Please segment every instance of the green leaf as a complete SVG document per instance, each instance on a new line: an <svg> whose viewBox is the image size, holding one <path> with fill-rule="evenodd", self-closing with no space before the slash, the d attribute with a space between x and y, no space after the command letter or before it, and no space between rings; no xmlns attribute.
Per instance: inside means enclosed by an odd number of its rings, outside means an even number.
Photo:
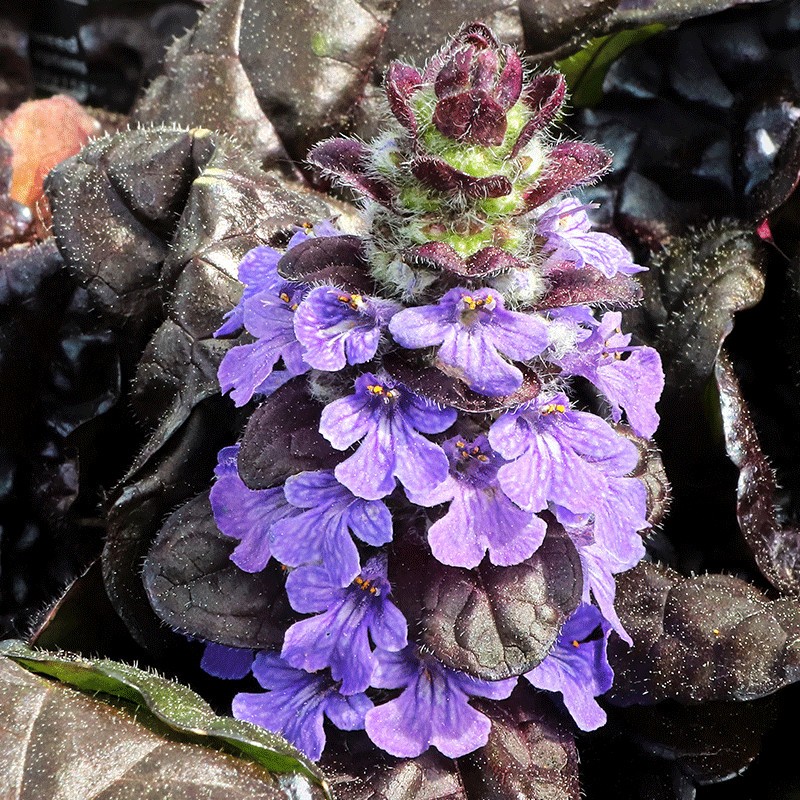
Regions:
<svg viewBox="0 0 800 800"><path fill-rule="evenodd" d="M176 733L191 737L194 741L206 739L210 747L224 744L273 773L298 773L308 778L322 789L326 796L330 798L330 791L318 768L301 753L281 737L252 724L229 717L219 717L201 697L185 686L129 665L103 659L90 661L68 654L34 650L18 640L0 641L0 656L6 656L31 671L49 676L86 692L101 692L145 708L158 720Z"/></svg>
<svg viewBox="0 0 800 800"><path fill-rule="evenodd" d="M588 44L579 51L556 63L556 67L565 75L571 94L572 104L578 107L590 107L598 104L602 98L602 87L605 76L612 63L630 46L642 42L667 28L664 24L657 23L634 29L625 30L592 39Z"/></svg>

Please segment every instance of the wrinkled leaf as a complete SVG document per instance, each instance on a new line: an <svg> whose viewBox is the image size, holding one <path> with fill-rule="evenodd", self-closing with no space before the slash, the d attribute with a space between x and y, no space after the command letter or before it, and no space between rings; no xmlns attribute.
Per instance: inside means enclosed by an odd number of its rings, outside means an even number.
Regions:
<svg viewBox="0 0 800 800"><path fill-rule="evenodd" d="M288 163L288 157L273 126L260 107L251 83L239 59L239 45L243 0L212 4L193 29L168 49L163 74L151 83L144 97L137 103L131 118L132 123L147 125L176 125L189 128L202 127L232 136L249 148L266 168Z"/></svg>
<svg viewBox="0 0 800 800"><path fill-rule="evenodd" d="M234 647L269 649L280 646L291 612L284 590L285 574L274 560L261 572L252 574L241 571L229 558L236 541L223 535L216 527L207 492L183 505L168 518L149 551L144 564L143 579L149 600L159 617L173 628L197 637Z"/></svg>
<svg viewBox="0 0 800 800"><path fill-rule="evenodd" d="M606 73L611 64L629 47L644 41L665 29L665 25L657 23L639 28L622 31L593 39L575 54L556 62L556 67L565 75L571 94L571 104L582 107L594 106L602 100L603 81Z"/></svg>
<svg viewBox="0 0 800 800"><path fill-rule="evenodd" d="M400 759L392 757L376 748L363 737L352 737L335 750L329 747L323 757L322 764L331 782L337 800L468 800L456 762L441 755L433 748L414 759Z"/></svg>
<svg viewBox="0 0 800 800"><path fill-rule="evenodd" d="M518 798L522 800L578 800L581 796L578 768L578 753L573 736L563 718L544 695L535 693L527 686L519 685L508 702L474 701L475 706L491 718L492 726L487 744L458 761L470 798Z"/></svg>
<svg viewBox="0 0 800 800"><path fill-rule="evenodd" d="M675 762L680 770L695 783L710 784L727 780L742 772L760 753L764 735L776 722L776 698L770 697L743 703L708 702L698 706L687 706L665 703L652 707L635 707L611 716L644 751Z"/></svg>
<svg viewBox="0 0 800 800"><path fill-rule="evenodd" d="M723 351L717 359L715 373L718 386L727 453L739 470L737 490L737 514L740 527L762 573L780 591L796 595L800 593L800 531L793 527L781 525L776 510L776 482L775 475L762 450L751 414L745 402L730 357Z"/></svg>
<svg viewBox="0 0 800 800"><path fill-rule="evenodd" d="M252 413L244 433L238 459L240 477L252 489L265 489L281 482L291 475L305 470L330 469L343 459L343 455L332 448L319 432L320 416L323 406L308 394L306 378L302 375L287 382Z"/></svg>
<svg viewBox="0 0 800 800"><path fill-rule="evenodd" d="M529 671L546 656L556 639L561 626L580 601L582 582L580 562L574 545L561 530L552 529L534 556L516 566L496 567L486 560L473 570L442 565L431 556L425 542L412 531L406 532L389 564L399 604L409 604L409 618L420 619L421 641L447 666L487 680L499 680Z"/></svg>
<svg viewBox="0 0 800 800"><path fill-rule="evenodd" d="M628 476L639 479L645 485L647 501L647 520L651 526L658 526L665 518L669 509L672 497L672 490L666 474L660 452L652 440L637 436L627 425L615 425L616 431L634 443L639 452L639 461L636 468Z"/></svg>
<svg viewBox="0 0 800 800"><path fill-rule="evenodd" d="M632 649L612 637L609 643L609 660L615 672L615 682L608 696L621 704L650 704L671 698L687 704L716 700L750 700L764 696L800 679L800 603L791 597L770 601L758 589L742 580L728 575L712 574L685 579L672 569L641 562L637 567L618 576L615 607L625 628L634 640Z"/></svg>
<svg viewBox="0 0 800 800"><path fill-rule="evenodd" d="M147 470L122 487L108 514L108 533L102 556L103 573L109 598L139 644L154 652L178 657L177 652L188 647L182 638L170 633L155 615L145 593L141 577L142 561L165 518L177 505L207 488L212 478L217 451L235 438L238 421L227 403L216 397L205 401L194 409L187 420L148 464Z"/></svg>
<svg viewBox="0 0 800 800"><path fill-rule="evenodd" d="M129 702L148 711L171 732L188 736L207 746L218 747L224 743L244 757L271 772L299 773L324 789L325 784L317 768L281 737L258 727L232 718L217 716L202 698L186 687L126 664L105 660L85 660L69 655L60 655L30 649L20 642L8 640L0 644L0 654L34 672L48 676L87 692L100 692ZM58 739L59 728L79 715L81 706L70 702L63 690L45 689L54 684L22 679L31 692L37 686L36 694L54 692L61 695L72 713L61 714L59 719L49 720L40 718L33 720L34 732L40 724L44 729L41 733L52 738L50 748ZM118 718L102 723L102 712L97 711L92 715L104 729L103 735L94 727L88 725L95 747L107 737ZM129 737L135 741L138 734L149 739L151 734L143 728L134 734L135 724L128 727ZM49 705L59 706L59 700L53 697L41 697L43 711ZM6 659L2 661L9 682L14 680L9 673L17 672ZM68 760L66 765L53 764L56 770L60 767L75 768ZM21 797L27 796L28 787L24 784ZM197 758L202 761L201 751L198 747ZM88 710L93 704L84 704L83 709Z"/></svg>
<svg viewBox="0 0 800 800"><path fill-rule="evenodd" d="M650 283L646 289L646 304L656 323L661 325L657 345L665 365L667 382L684 390L703 385L712 374L714 363L724 338L730 330L734 314L756 304L762 297L764 286L764 246L752 233L729 227L715 227L676 241L648 276ZM651 284L656 278L660 284L656 287Z"/></svg>

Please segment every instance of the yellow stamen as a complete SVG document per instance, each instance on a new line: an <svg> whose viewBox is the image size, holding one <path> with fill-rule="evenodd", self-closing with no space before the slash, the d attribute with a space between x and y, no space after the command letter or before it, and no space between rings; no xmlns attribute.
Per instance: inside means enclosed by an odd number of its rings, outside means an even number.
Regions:
<svg viewBox="0 0 800 800"><path fill-rule="evenodd" d="M572 646L576 648L577 648L580 646L580 642L577 640L573 640L572 642Z"/></svg>
<svg viewBox="0 0 800 800"><path fill-rule="evenodd" d="M358 294L342 294L337 297L338 301L347 304L352 310L357 310L364 305L363 297Z"/></svg>
<svg viewBox="0 0 800 800"><path fill-rule="evenodd" d="M547 404L541 408L541 412L543 415L547 415L555 413L566 413L566 406L562 404L551 403Z"/></svg>

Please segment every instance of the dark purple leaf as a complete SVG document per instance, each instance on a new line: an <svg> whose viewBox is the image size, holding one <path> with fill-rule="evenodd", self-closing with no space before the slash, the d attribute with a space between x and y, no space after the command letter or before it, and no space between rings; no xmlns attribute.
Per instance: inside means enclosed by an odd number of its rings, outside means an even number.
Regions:
<svg viewBox="0 0 800 800"><path fill-rule="evenodd" d="M376 55L381 47L392 7L376 0L363 0L359 3L342 0L312 4L290 0L282 5L278 14L265 13L260 3L247 2L241 19L240 60L263 110L274 125L291 155L298 161L304 158L309 148L323 138L342 131L370 76Z"/></svg>
<svg viewBox="0 0 800 800"><path fill-rule="evenodd" d="M511 153L512 158L516 157L520 151L531 139L534 135L548 126L560 111L566 99L566 82L563 75L559 73L545 73L534 78L527 89L523 101L533 113L532 118L525 124L516 141Z"/></svg>
<svg viewBox="0 0 800 800"><path fill-rule="evenodd" d="M278 271L286 279L315 285L330 283L349 292L364 294L371 294L376 290L369 272L369 266L364 251L364 242L360 237L351 235L311 238L287 251L281 258L278 264Z"/></svg>
<svg viewBox="0 0 800 800"><path fill-rule="evenodd" d="M761 751L763 736L775 725L777 698L770 697L744 703L708 702L698 706L686 706L673 703L664 703L651 707L634 707L612 716L612 721L617 722L644 751L675 762L682 773L696 783L703 785L725 781L743 772Z"/></svg>
<svg viewBox="0 0 800 800"><path fill-rule="evenodd" d="M391 111L400 123L413 135L417 133L417 124L409 102L412 95L421 87L422 77L418 71L413 67L398 61L393 61L389 66L384 80L385 90Z"/></svg>
<svg viewBox="0 0 800 800"><path fill-rule="evenodd" d="M734 314L756 304L761 298L764 287L764 245L752 233L732 227L715 227L672 242L670 248L645 277L646 307L659 331L656 345L663 359L668 384L685 391L703 386L711 376L714 364L723 341L730 330Z"/></svg>
<svg viewBox="0 0 800 800"><path fill-rule="evenodd" d="M176 214L165 214L165 209L176 210L184 206L194 175L191 133L175 131L140 130L90 142L79 155L60 164L49 174L47 189L53 214L53 230L63 258L88 291L94 303L115 328L125 326L127 335L139 339L155 326L161 314L158 280L162 264L169 251L169 241L179 220ZM121 143L125 151L124 161L114 159L115 147Z"/></svg>
<svg viewBox="0 0 800 800"><path fill-rule="evenodd" d="M778 100L755 110L745 124L744 156L741 167L746 179L744 190L747 207L746 212L748 219L757 222L765 219L786 201L796 188L800 179L800 120L797 100L793 87L790 91L791 97Z"/></svg>
<svg viewBox="0 0 800 800"><path fill-rule="evenodd" d="M470 798L517 798L521 800L577 800L582 796L579 778L578 753L573 736L564 718L544 695L535 693L527 685L519 684L509 700L501 703L479 700L473 701L475 706L492 720L492 727L488 743L474 752L458 760Z"/></svg>
<svg viewBox="0 0 800 800"><path fill-rule="evenodd" d="M534 556L516 566L496 567L486 561L473 570L445 566L433 559L420 533L411 529L397 545L390 566L395 572L392 578L399 604L408 603L407 616L419 620L421 642L448 666L486 680L499 680L529 671L546 656L556 639L561 626L579 602L582 589L581 565L575 547L563 531L552 529Z"/></svg>
<svg viewBox="0 0 800 800"><path fill-rule="evenodd" d="M175 125L191 129L203 128L232 136L250 149L264 167L286 166L289 158L273 126L260 107L251 82L240 60L240 32L244 0L211 4L194 28L168 50L163 74L153 81L132 112L131 123L143 125Z"/></svg>
<svg viewBox="0 0 800 800"><path fill-rule="evenodd" d="M642 290L637 281L627 275L619 274L610 279L601 274L598 270L569 268L555 271L548 276L548 288L543 298L533 307L537 310L541 310L587 304L598 304L624 308L635 305L642 298Z"/></svg>
<svg viewBox="0 0 800 800"><path fill-rule="evenodd" d="M476 277L511 269L529 269L531 265L513 255L507 251L495 246L488 246L478 251L468 258L466 263L469 274Z"/></svg>
<svg viewBox="0 0 800 800"><path fill-rule="evenodd" d="M152 545L144 562L143 579L149 601L161 620L180 632L229 646L257 649L272 649L280 645L292 612L285 594L285 574L274 560L260 573L244 573L229 558L237 542L225 536L216 527L207 492L183 505L168 518Z"/></svg>
<svg viewBox="0 0 800 800"><path fill-rule="evenodd" d="M138 643L155 653L176 652L184 645L182 638L171 635L154 614L146 596L141 577L142 562L165 517L179 504L207 488L212 476L218 450L234 440L239 420L231 412L229 403L215 396L204 401L194 408L188 418L140 470L129 475L118 492L108 514L108 532L102 558L103 574L109 598Z"/></svg>
<svg viewBox="0 0 800 800"><path fill-rule="evenodd" d="M671 569L644 562L617 577L616 609L624 626L634 641L632 649L614 637L609 641L609 659L615 673L615 681L609 695L616 703L648 705L670 698L686 704L716 700L750 700L764 696L800 679L800 649L797 644L800 631L800 604L792 597L769 601L758 589L742 580L728 575L714 574L685 578Z"/></svg>
<svg viewBox="0 0 800 800"><path fill-rule="evenodd" d="M354 139L337 138L328 140L316 145L308 154L306 160L323 171L325 175L332 177L361 192L372 199L384 205L391 206L393 190L390 184L374 176L369 161L370 152L366 144Z"/></svg>
<svg viewBox="0 0 800 800"><path fill-rule="evenodd" d="M252 489L268 488L282 482L289 476L305 470L330 469L345 456L332 448L319 432L319 424L322 405L309 396L305 376L300 376L289 381L268 398L251 416L244 433L238 460L239 471L243 481Z"/></svg>
<svg viewBox="0 0 800 800"><path fill-rule="evenodd" d="M420 182L434 190L446 193L458 193L470 198L495 198L505 196L511 193L512 185L508 178L501 175L496 175L480 178L473 177L454 168L442 159L431 157L418 157L412 164L411 171Z"/></svg>
<svg viewBox="0 0 800 800"><path fill-rule="evenodd" d="M429 399L442 406L452 407L470 413L488 413L516 406L529 401L538 395L541 385L541 381L538 375L530 369L523 369L523 384L514 394L503 397L492 397L474 392L460 379L448 374L439 366L427 366L423 363L406 357L404 353L396 353L385 357L384 365L390 375L407 386L418 394Z"/></svg>
<svg viewBox="0 0 800 800"><path fill-rule="evenodd" d="M641 480L647 491L647 521L654 527L658 526L665 518L669 509L672 497L671 487L666 474L659 450L652 440L647 439L637 436L627 425L617 425L615 430L635 444L639 452L639 461L636 468L628 475Z"/></svg>
<svg viewBox="0 0 800 800"><path fill-rule="evenodd" d="M338 748L328 747L322 761L322 766L329 778L336 796L340 800L468 800L457 765L453 760L443 757L433 747L415 759L399 759L388 755L379 750L363 736L349 736Z"/></svg>
<svg viewBox="0 0 800 800"><path fill-rule="evenodd" d="M531 189L525 192L524 197L527 209L538 207L562 192L591 182L608 169L611 163L611 156L603 149L585 142L562 142L554 147L548 157L548 165L545 172Z"/></svg>
<svg viewBox="0 0 800 800"><path fill-rule="evenodd" d="M776 494L777 486L774 472L762 451L753 420L743 396L730 358L723 350L718 357L715 366L716 381L718 386L727 453L739 471L737 490L737 514L740 528L761 572L779 591L795 595L800 594L800 531L795 527L781 524L776 513Z"/></svg>
<svg viewBox="0 0 800 800"><path fill-rule="evenodd" d="M12 173L12 158L13 152L10 146L4 139L0 138L0 248L23 240L29 232L33 219L30 209L8 196L11 185Z"/></svg>

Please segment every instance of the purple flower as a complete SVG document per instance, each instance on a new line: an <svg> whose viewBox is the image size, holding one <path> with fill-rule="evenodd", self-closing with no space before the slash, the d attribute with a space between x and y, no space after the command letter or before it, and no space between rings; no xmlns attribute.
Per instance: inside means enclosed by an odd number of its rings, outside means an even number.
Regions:
<svg viewBox="0 0 800 800"><path fill-rule="evenodd" d="M302 511L295 516L285 518L274 525L271 532L273 555L283 563L293 567L322 561L329 571L333 580L341 587L349 585L359 574L360 566L358 551L350 533L370 545L380 546L392 540L392 519L389 511L383 502L376 500L366 500L356 496L347 488L339 483L332 471L311 471L292 476L286 481L283 490L288 502Z"/></svg>
<svg viewBox="0 0 800 800"><path fill-rule="evenodd" d="M399 344L407 348L438 347L437 356L439 361L457 370L472 390L485 395L500 396L512 393L522 385L523 373L505 359L525 361L541 353L548 344L547 326L538 316L505 310L502 296L498 292L486 288L473 291L462 288L456 288L447 292L436 305L405 309L393 317L389 326L392 335Z"/></svg>
<svg viewBox="0 0 800 800"><path fill-rule="evenodd" d="M378 298L349 293L330 286L321 286L312 290L300 305L294 318L295 335L305 349L303 355L306 362L316 369L334 371L342 370L348 364L359 364L371 360L377 351L382 332L391 317L402 307L395 302Z"/></svg>
<svg viewBox="0 0 800 800"><path fill-rule="evenodd" d="M607 641L611 627L596 607L584 603L579 606L563 627L553 650L538 666L523 676L537 688L561 693L566 707L581 730L588 731L602 726L606 720L606 714L594 698L603 694L612 686L614 674L606 659Z"/></svg>
<svg viewBox="0 0 800 800"><path fill-rule="evenodd" d="M250 649L229 647L208 641L205 647L200 666L207 673L215 677L232 680L244 678L250 673L254 658L254 651Z"/></svg>
<svg viewBox="0 0 800 800"><path fill-rule="evenodd" d="M346 697L339 693L335 684L327 674L312 674L291 667L275 653L261 652L255 658L252 671L261 686L269 691L262 693L239 693L233 698L232 709L235 717L255 724L282 735L314 761L319 759L325 746L324 716L342 730L364 729L364 716L373 706L372 702L363 692Z"/></svg>
<svg viewBox="0 0 800 800"><path fill-rule="evenodd" d="M229 558L244 571L253 573L263 570L271 557L270 530L274 523L297 513L296 508L288 503L281 487L262 490L250 490L240 478L237 469L238 445L222 448L218 455L218 464L215 469L216 481L210 492L210 499L216 525L223 534L240 541Z"/></svg>
<svg viewBox="0 0 800 800"><path fill-rule="evenodd" d="M586 213L587 207L574 198L567 198L552 206L539 217L536 226L536 233L545 239L541 250L549 255L548 264L566 261L574 264L577 269L588 265L597 269L609 278L614 277L618 272L629 275L642 271L642 267L634 264L628 251L620 241L611 235L591 230L591 223Z"/></svg>
<svg viewBox="0 0 800 800"><path fill-rule="evenodd" d="M448 460L443 450L419 433L441 433L454 423L458 413L453 409L443 409L389 379L380 378L371 373L365 373L356 380L354 394L331 403L322 410L320 432L337 450L344 450L363 439L357 451L335 468L336 478L356 495L369 500L379 499L391 493L395 487L395 475L411 493L421 492L444 481L448 473Z"/></svg>
<svg viewBox="0 0 800 800"><path fill-rule="evenodd" d="M238 278L245 286L240 300L232 310L226 313L224 323L214 334L215 338L237 333L244 325L244 305L246 300L262 291L273 292L284 280L277 274L277 265L283 253L269 246L261 245L247 252L238 267ZM327 220L313 226L313 235L317 237L325 237L341 235ZM295 232L287 246L287 251L312 237L306 230L301 229Z"/></svg>
<svg viewBox="0 0 800 800"><path fill-rule="evenodd" d="M614 605L616 590L615 573L622 572L634 566L642 558L639 552L630 563L622 565L599 543L595 541L591 524L576 522L574 527L560 520L576 547L581 563L584 582L582 597L584 603L589 604L594 599L603 616L610 624L612 628L629 646L632 641L617 615Z"/></svg>
<svg viewBox="0 0 800 800"><path fill-rule="evenodd" d="M376 651L378 665L372 681L373 687L389 689L404 689L397 698L372 709L366 715L366 732L376 745L392 755L405 758L416 757L432 746L450 758L460 757L486 744L491 727L490 719L469 705L470 697L476 696L494 699L508 698L516 683L516 678L494 682L483 681L447 668L434 658L421 655L413 644L398 653Z"/></svg>
<svg viewBox="0 0 800 800"><path fill-rule="evenodd" d="M296 338L294 330L294 313L307 291L306 287L283 282L271 288L257 293L244 301L244 324L246 329L257 338L256 342L232 348L224 357L218 372L219 381L223 393L229 392L236 405L241 406L247 403L268 381L278 360L282 359L287 372L292 376L304 374L309 368L302 355L302 347ZM270 386L273 391L278 387Z"/></svg>
<svg viewBox="0 0 800 800"><path fill-rule="evenodd" d="M434 556L444 564L472 568L479 564L488 550L490 562L499 566L507 566L520 563L532 555L542 543L546 532L546 523L534 514L519 508L503 493L497 480L497 473L504 460L492 450L485 436L478 436L472 443L461 437L455 437L445 442L443 447L450 461L450 474L443 483L411 498L417 505L432 506L450 501L448 512L431 526L428 532L428 539Z"/></svg>
<svg viewBox="0 0 800 800"><path fill-rule="evenodd" d="M318 614L294 624L287 630L281 655L284 660L293 666L314 672L330 666L332 678L341 682L340 693L347 695L365 691L370 684L376 661L369 642L370 637L376 646L389 651L399 651L407 645L407 623L402 614L389 599L391 588L386 576L386 558L378 556L369 560L350 586L342 588L325 567L313 566L303 567L290 573L286 586L291 605L297 612Z"/></svg>
<svg viewBox="0 0 800 800"><path fill-rule="evenodd" d="M568 374L582 376L591 382L606 396L612 407L612 418L617 423L621 417L621 407L625 410L629 422L636 433L646 437L652 436L658 426L659 418L654 408L664 387L664 378L659 355L653 348L629 346L631 336L622 334L620 330L622 316L618 311L604 314L599 324L592 319L592 328L588 335L582 334L576 348L554 361Z"/></svg>
<svg viewBox="0 0 800 800"><path fill-rule="evenodd" d="M544 509L550 501L575 513L595 513L608 490L608 475L627 475L638 464L638 453L634 444L614 431L608 423L593 414L571 410L565 395L559 394L548 398L539 398L526 406L505 414L494 423L489 433L489 440L493 448L510 462L499 467L498 480L505 494L524 510L537 511Z"/></svg>

